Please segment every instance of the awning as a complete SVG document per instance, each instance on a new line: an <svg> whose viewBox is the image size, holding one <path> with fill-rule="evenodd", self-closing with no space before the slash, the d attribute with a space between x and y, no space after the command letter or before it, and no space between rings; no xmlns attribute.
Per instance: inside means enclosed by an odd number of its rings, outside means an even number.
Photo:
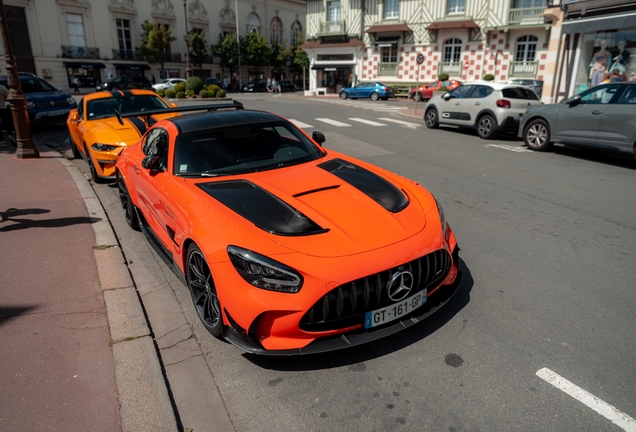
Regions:
<svg viewBox="0 0 636 432"><path fill-rule="evenodd" d="M453 21L440 21L434 22L425 29L429 30L449 29L472 28L479 28L479 25L472 20L457 20Z"/></svg>
<svg viewBox="0 0 636 432"><path fill-rule="evenodd" d="M146 64L114 64L114 67L117 69L140 70L150 70L151 68Z"/></svg>
<svg viewBox="0 0 636 432"><path fill-rule="evenodd" d="M98 69L105 68L105 65L103 63L81 62L62 62L65 67L77 68L92 69Z"/></svg>
<svg viewBox="0 0 636 432"><path fill-rule="evenodd" d="M628 12L630 13L625 13L574 19L562 22L562 33L565 34L588 33L592 33L605 30L616 29L623 29L631 27L636 27L636 12Z"/></svg>
<svg viewBox="0 0 636 432"><path fill-rule="evenodd" d="M351 39L344 42L340 42L330 41L325 43L321 40L308 41L304 43L300 46L303 50L319 48L333 48L356 47L365 47L364 43L360 39Z"/></svg>
<svg viewBox="0 0 636 432"><path fill-rule="evenodd" d="M356 65L352 64L347 65L339 64L317 64L319 65L315 65L310 69L315 70L328 70L326 71L333 70L331 71L340 70L349 70Z"/></svg>
<svg viewBox="0 0 636 432"><path fill-rule="evenodd" d="M374 25L365 30L366 33L380 33L403 32L413 32L407 25L402 23L402 24L378 25Z"/></svg>
<svg viewBox="0 0 636 432"><path fill-rule="evenodd" d="M397 44L397 43L400 38L399 36L392 36L388 37L386 36L384 37L379 37L374 41L374 45L393 45Z"/></svg>

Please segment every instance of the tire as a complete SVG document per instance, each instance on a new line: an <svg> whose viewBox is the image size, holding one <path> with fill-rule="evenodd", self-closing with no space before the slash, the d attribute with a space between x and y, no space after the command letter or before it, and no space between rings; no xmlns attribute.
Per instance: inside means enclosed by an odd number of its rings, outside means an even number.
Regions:
<svg viewBox="0 0 636 432"><path fill-rule="evenodd" d="M69 135L69 139L71 147L72 155L72 159L77 159L81 157L81 155L77 147L74 142L73 138L72 137L70 133Z"/></svg>
<svg viewBox="0 0 636 432"><path fill-rule="evenodd" d="M486 114L479 118L477 122L477 130L478 136L482 139L488 139L493 138L496 134L496 121L492 115Z"/></svg>
<svg viewBox="0 0 636 432"><path fill-rule="evenodd" d="M528 148L537 151L545 151L551 148L552 144L550 141L551 136L548 124L543 119L538 119L532 120L525 127L523 135L524 142Z"/></svg>
<svg viewBox="0 0 636 432"><path fill-rule="evenodd" d="M340 99L345 100L348 98L348 94L345 92L341 92L339 96L340 96Z"/></svg>
<svg viewBox="0 0 636 432"><path fill-rule="evenodd" d="M123 177L119 171L117 171L117 182L119 193L120 200L122 208L124 213L125 219L130 228L137 231L140 231L140 227L138 215L133 203L131 199L126 185L124 181Z"/></svg>
<svg viewBox="0 0 636 432"><path fill-rule="evenodd" d="M439 122L437 110L434 108L430 108L425 112L424 119L427 128L431 129L435 129L439 127Z"/></svg>
<svg viewBox="0 0 636 432"><path fill-rule="evenodd" d="M424 100L421 93L420 92L416 92L418 93L415 93L414 98L415 101L420 102Z"/></svg>
<svg viewBox="0 0 636 432"><path fill-rule="evenodd" d="M90 175L91 175L91 179L95 184L103 183L103 180L99 177L97 173L89 151L87 147L85 145L86 160L89 167Z"/></svg>
<svg viewBox="0 0 636 432"><path fill-rule="evenodd" d="M379 100L380 97L378 93L376 92L375 92L371 94L371 98L374 102L375 101Z"/></svg>
<svg viewBox="0 0 636 432"><path fill-rule="evenodd" d="M222 338L223 328L222 310L214 284L209 267L201 251L197 245L193 243L188 249L186 257L186 280L193 302L196 312L205 328L214 336L218 338Z"/></svg>

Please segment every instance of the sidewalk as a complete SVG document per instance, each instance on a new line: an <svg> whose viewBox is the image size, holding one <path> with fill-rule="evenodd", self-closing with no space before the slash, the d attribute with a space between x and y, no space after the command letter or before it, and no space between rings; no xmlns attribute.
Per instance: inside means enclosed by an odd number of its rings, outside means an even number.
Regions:
<svg viewBox="0 0 636 432"><path fill-rule="evenodd" d="M176 430L176 421L154 345L122 254L106 217L89 184L72 164L57 153L38 145L40 159L17 159L14 154L16 146L0 145L0 212L5 219L0 224L0 242L2 254L0 261L0 375L0 431L25 430L87 431Z"/></svg>

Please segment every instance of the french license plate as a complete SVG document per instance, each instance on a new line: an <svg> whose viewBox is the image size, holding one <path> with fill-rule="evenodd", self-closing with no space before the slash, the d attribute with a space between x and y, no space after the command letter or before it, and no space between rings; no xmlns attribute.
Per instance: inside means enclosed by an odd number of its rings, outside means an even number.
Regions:
<svg viewBox="0 0 636 432"><path fill-rule="evenodd" d="M54 110L56 111L51 111L46 114L48 116L53 116L62 115L68 113L68 111L64 110Z"/></svg>
<svg viewBox="0 0 636 432"><path fill-rule="evenodd" d="M397 319L406 315L426 303L426 298L427 290L423 290L399 302L383 308L368 312L365 315L364 328L372 328Z"/></svg>

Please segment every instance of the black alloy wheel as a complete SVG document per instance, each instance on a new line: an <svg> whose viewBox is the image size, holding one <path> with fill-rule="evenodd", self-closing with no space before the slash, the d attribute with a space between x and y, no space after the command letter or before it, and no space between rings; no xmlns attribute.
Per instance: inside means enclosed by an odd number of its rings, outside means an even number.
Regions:
<svg viewBox="0 0 636 432"><path fill-rule="evenodd" d="M496 134L496 121L491 115L487 114L479 118L477 125L477 130L478 134L481 139L488 139L493 138Z"/></svg>
<svg viewBox="0 0 636 432"><path fill-rule="evenodd" d="M222 337L223 324L222 323L221 307L209 267L201 251L197 245L193 243L189 247L187 252L186 275L187 284L191 294L195 309L205 328L214 336L218 338Z"/></svg>
<svg viewBox="0 0 636 432"><path fill-rule="evenodd" d="M424 118L427 128L431 129L435 129L439 127L438 114L436 109L434 108L429 108L425 113Z"/></svg>
<svg viewBox="0 0 636 432"><path fill-rule="evenodd" d="M371 95L371 99L374 101L376 101L380 99L380 97L378 93L377 92L373 92Z"/></svg>
<svg viewBox="0 0 636 432"><path fill-rule="evenodd" d="M540 151L545 151L551 148L552 144L550 141L550 133L548 124L542 119L531 120L526 126L523 134L524 142L529 149Z"/></svg>
<svg viewBox="0 0 636 432"><path fill-rule="evenodd" d="M345 100L348 98L348 94L346 92L342 91L339 96L340 96L340 99Z"/></svg>
<svg viewBox="0 0 636 432"><path fill-rule="evenodd" d="M124 213L125 219L130 228L139 232L140 228L139 219L135 208L133 204L128 191L125 183L123 177L119 171L117 171L117 182L120 200L122 208Z"/></svg>
<svg viewBox="0 0 636 432"><path fill-rule="evenodd" d="M69 140L71 148L72 154L72 159L77 159L81 157L80 153L76 145L75 144L71 134L69 132Z"/></svg>

